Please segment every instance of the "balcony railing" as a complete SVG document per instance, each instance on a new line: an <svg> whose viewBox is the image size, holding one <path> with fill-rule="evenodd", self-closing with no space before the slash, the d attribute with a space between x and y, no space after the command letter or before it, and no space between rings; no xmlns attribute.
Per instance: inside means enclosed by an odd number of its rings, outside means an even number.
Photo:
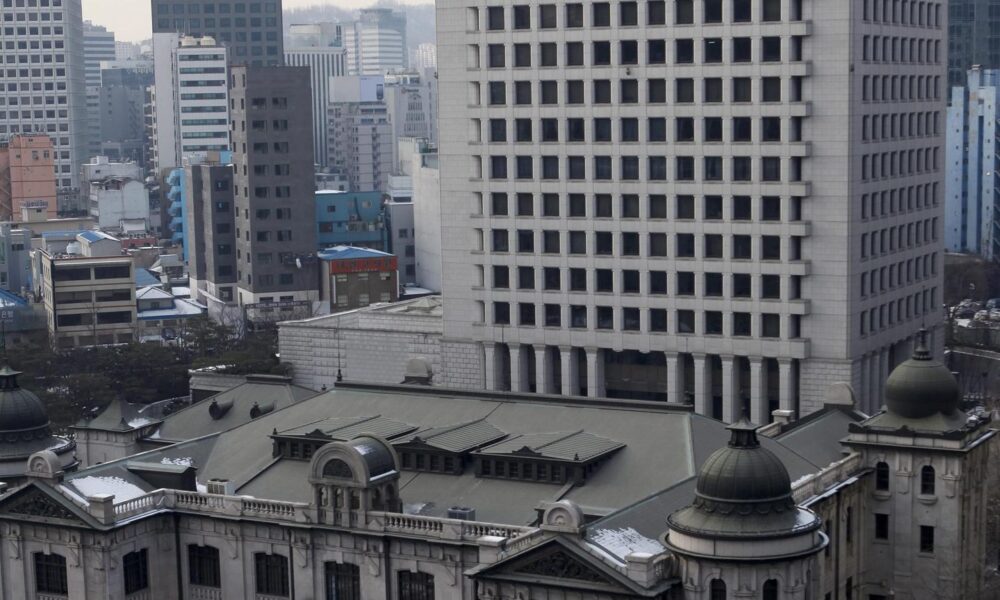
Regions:
<svg viewBox="0 0 1000 600"><path fill-rule="evenodd" d="M266 522L303 523L317 523L317 510L307 503L279 501L185 491L163 489L113 505L114 521L120 521L155 512L167 510L232 517L257 518ZM528 527L375 511L368 511L366 522L360 522L360 511L355 511L359 519L351 518L351 524L358 528L380 533L391 533L449 540L473 542L483 536L515 538L535 530Z"/></svg>

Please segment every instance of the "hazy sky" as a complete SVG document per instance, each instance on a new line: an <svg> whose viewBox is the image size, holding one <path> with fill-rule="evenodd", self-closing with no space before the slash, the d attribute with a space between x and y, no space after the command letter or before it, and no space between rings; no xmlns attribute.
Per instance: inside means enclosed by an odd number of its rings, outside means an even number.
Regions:
<svg viewBox="0 0 1000 600"><path fill-rule="evenodd" d="M104 26L115 33L117 40L136 41L151 37L150 0L83 0L83 15L85 19ZM360 8L374 4L376 0L282 0L285 9L322 5L328 5L351 9ZM400 0L406 4L417 4L426 3L433 0Z"/></svg>

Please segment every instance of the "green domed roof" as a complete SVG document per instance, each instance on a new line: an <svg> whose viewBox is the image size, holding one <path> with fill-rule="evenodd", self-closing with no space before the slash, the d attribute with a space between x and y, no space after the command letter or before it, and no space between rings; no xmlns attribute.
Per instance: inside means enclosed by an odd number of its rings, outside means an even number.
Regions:
<svg viewBox="0 0 1000 600"><path fill-rule="evenodd" d="M958 409L961 397L960 388L956 379L946 366L932 358L925 344L926 331L922 329L912 357L895 368L887 379L885 386L885 402L888 410L904 418L919 419L930 417L938 413L951 414Z"/></svg>
<svg viewBox="0 0 1000 600"><path fill-rule="evenodd" d="M697 479L696 493L703 501L716 502L766 502L790 500L791 485L787 470L777 457L770 451L760 446L752 424L744 420L727 427L733 432L729 445L716 451L704 462Z"/></svg>
<svg viewBox="0 0 1000 600"><path fill-rule="evenodd" d="M48 436L50 422L45 409L40 399L33 393L18 386L16 377L21 373L5 366L0 369L0 435L6 441L14 441L18 439L29 439L37 437Z"/></svg>

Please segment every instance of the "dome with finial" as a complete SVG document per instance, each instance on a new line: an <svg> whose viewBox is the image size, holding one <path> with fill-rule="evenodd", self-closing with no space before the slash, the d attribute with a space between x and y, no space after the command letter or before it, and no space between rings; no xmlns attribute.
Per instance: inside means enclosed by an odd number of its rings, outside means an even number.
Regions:
<svg viewBox="0 0 1000 600"><path fill-rule="evenodd" d="M10 443L22 440L29 440L48 436L50 432L50 422L45 409L40 399L33 393L18 386L17 377L21 373L5 365L0 370L0 439L5 442Z"/></svg>
<svg viewBox="0 0 1000 600"><path fill-rule="evenodd" d="M73 470L78 464L75 455L75 442L71 439L54 435L51 430L50 421L43 403L34 393L19 386L17 378L21 373L5 365L0 368L0 480L18 480L24 478L30 457L37 452L51 452L57 459L62 471Z"/></svg>
<svg viewBox="0 0 1000 600"><path fill-rule="evenodd" d="M702 465L698 474L694 500L690 506L673 513L667 519L670 531L701 537L725 536L730 537L779 537L804 533L819 527L818 517L796 506L793 498L790 477L784 465L775 454L761 445L756 433L756 426L745 417L726 428L732 433L728 445L715 451Z"/></svg>
<svg viewBox="0 0 1000 600"><path fill-rule="evenodd" d="M885 385L885 403L888 411L907 419L923 419L940 413L948 416L958 410L961 397L961 391L956 379L946 366L933 359L926 345L926 330L921 329L912 357L895 368L889 376Z"/></svg>

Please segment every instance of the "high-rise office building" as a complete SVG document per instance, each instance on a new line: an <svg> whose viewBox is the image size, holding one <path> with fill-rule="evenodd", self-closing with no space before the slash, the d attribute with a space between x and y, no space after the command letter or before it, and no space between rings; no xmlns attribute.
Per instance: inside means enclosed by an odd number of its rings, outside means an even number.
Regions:
<svg viewBox="0 0 1000 600"><path fill-rule="evenodd" d="M211 38L178 37L172 34L154 34L155 51L154 136L155 162L158 171L180 166L184 155L194 152L229 150L229 115L227 68L227 49Z"/></svg>
<svg viewBox="0 0 1000 600"><path fill-rule="evenodd" d="M445 380L451 385L690 402L696 411L732 422L746 410L753 422L768 422L775 408L802 416L821 407L829 384L850 382L868 411L878 408L886 374L905 357L921 324L933 329L941 319L943 126L947 17L943 2L846 4L803 0L711 0L502 3L488 7L466 0L440 0L438 10L442 240Z"/></svg>
<svg viewBox="0 0 1000 600"><path fill-rule="evenodd" d="M114 161L132 161L143 165L147 164L146 116L145 111L146 88L153 84L153 60L137 60L102 61L101 82L99 97L100 154Z"/></svg>
<svg viewBox="0 0 1000 600"><path fill-rule="evenodd" d="M248 318L254 319L254 305L272 302L290 302L312 303L318 301L314 183L310 81L309 69L304 67L233 67L231 71L232 137L234 176L238 303L247 310Z"/></svg>
<svg viewBox="0 0 1000 600"><path fill-rule="evenodd" d="M86 111L85 64L83 41L83 28L80 0L63 0L58 6L53 3L43 6L21 2L13 3L4 2L0 15L0 45L5 66L0 75L0 139L19 133L44 133L53 139L57 185L61 195L74 196L78 193L78 168L85 161L87 134Z"/></svg>
<svg viewBox="0 0 1000 600"><path fill-rule="evenodd" d="M322 23L318 24L294 24L290 26L289 43L284 53L285 64L289 66L303 66L309 68L312 96L314 162L323 167L329 166L329 155L327 145L327 133L329 128L328 109L330 94L330 78L346 75L346 50L342 44L340 33L340 25L333 23Z"/></svg>
<svg viewBox="0 0 1000 600"><path fill-rule="evenodd" d="M418 45L414 51L410 63L411 67L420 72L428 70L436 70L437 64L437 60L436 45L432 42L426 42Z"/></svg>
<svg viewBox="0 0 1000 600"><path fill-rule="evenodd" d="M282 0L264 0L249 2L242 0L152 0L152 33L171 33L193 37L212 37L229 50L230 64L262 66L283 64Z"/></svg>
<svg viewBox="0 0 1000 600"><path fill-rule="evenodd" d="M101 134L101 63L105 61L114 61L116 57L116 45L114 33L101 26L92 24L89 20L83 24L83 33L87 118L87 158L100 154Z"/></svg>
<svg viewBox="0 0 1000 600"><path fill-rule="evenodd" d="M387 191L388 176L392 174L395 138L386 103L384 78L380 76L349 76L331 79L331 95L329 107L329 126L328 147L330 167L346 177L351 191Z"/></svg>
<svg viewBox="0 0 1000 600"><path fill-rule="evenodd" d="M998 107L997 102L1000 89L1000 70L976 68L969 70L966 86L952 88L951 101L947 111L946 156L945 242L949 251L977 253L988 259L1000 258L1000 187L996 183L995 163L1000 144L997 137Z"/></svg>
<svg viewBox="0 0 1000 600"><path fill-rule="evenodd" d="M1000 68L1000 13L997 12L996 3L991 0L951 0L947 3L948 17L948 82L950 86L965 86L967 71L977 64L985 69Z"/></svg>
<svg viewBox="0 0 1000 600"><path fill-rule="evenodd" d="M388 71L406 68L408 63L408 51L406 31L406 17L404 13L385 8L361 9L358 21L342 24L342 32L347 53L348 75L383 75Z"/></svg>

